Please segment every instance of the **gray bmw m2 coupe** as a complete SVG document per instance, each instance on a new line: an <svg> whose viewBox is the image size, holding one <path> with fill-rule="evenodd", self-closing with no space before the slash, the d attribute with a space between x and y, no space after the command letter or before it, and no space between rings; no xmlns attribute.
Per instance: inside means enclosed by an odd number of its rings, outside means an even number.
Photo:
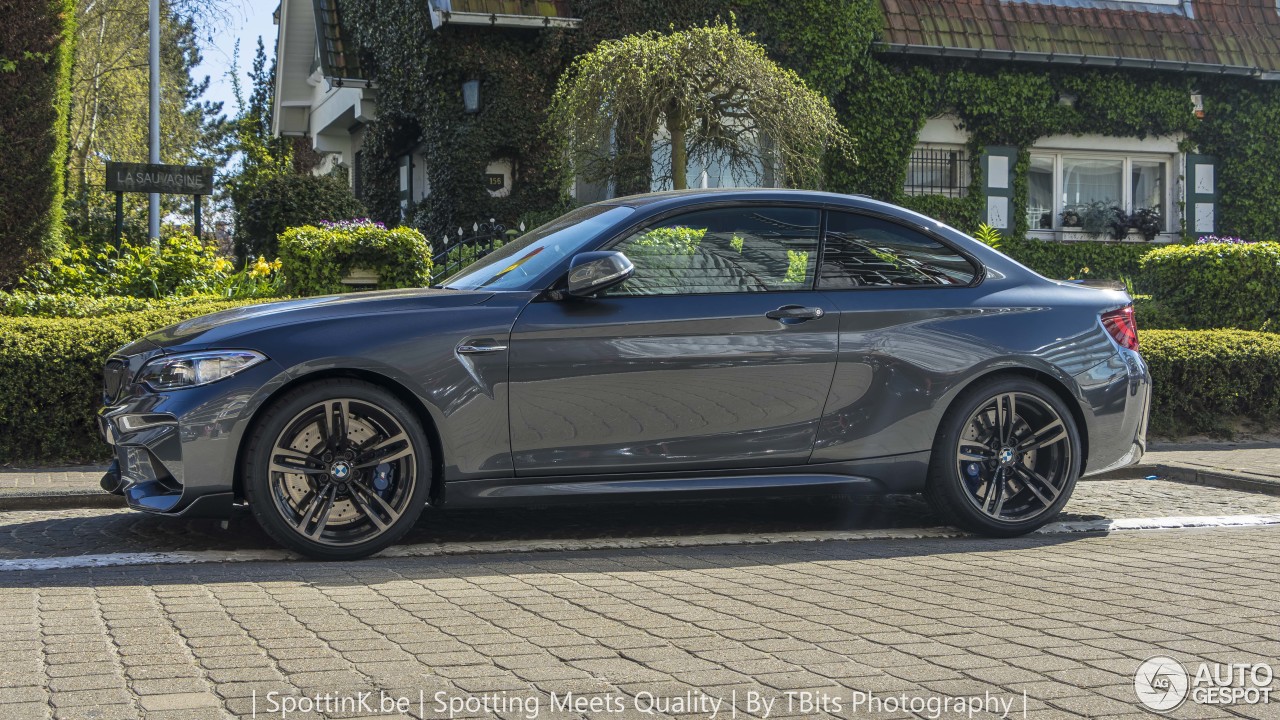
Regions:
<svg viewBox="0 0 1280 720"><path fill-rule="evenodd" d="M1079 477L1138 462L1143 452L1150 391L1128 295L1046 279L972 238L917 213L861 197L783 190L703 190L623 198L581 207L484 257L434 288L346 294L238 308L180 323L125 346L107 362L101 430L118 458L102 482L138 510L172 515L224 517L243 504L279 543L315 558L344 559L370 555L403 537L425 508L718 496L722 493L924 493L938 513L962 528L999 537L1028 533L1059 514Z"/></svg>

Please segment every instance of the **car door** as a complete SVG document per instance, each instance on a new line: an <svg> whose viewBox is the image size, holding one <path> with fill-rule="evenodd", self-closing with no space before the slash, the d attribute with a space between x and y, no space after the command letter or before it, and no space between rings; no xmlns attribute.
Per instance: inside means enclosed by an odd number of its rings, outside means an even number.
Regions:
<svg viewBox="0 0 1280 720"><path fill-rule="evenodd" d="M804 464L809 458L833 374L838 344L838 319L832 302L814 291L821 212L813 207L737 205L691 210L650 223L627 234L612 246L636 265L632 278L595 298L530 303L513 326L510 354L512 451L517 475L534 476L725 469Z"/></svg>
<svg viewBox="0 0 1280 720"><path fill-rule="evenodd" d="M930 450L937 430L940 400L967 369L982 361L988 349L972 334L973 324L993 316L976 302L987 291L977 286L981 270L974 260L922 228L876 214L833 210L826 215L824 247L817 288L836 305L841 318L839 362L812 459L815 463L900 455Z"/></svg>

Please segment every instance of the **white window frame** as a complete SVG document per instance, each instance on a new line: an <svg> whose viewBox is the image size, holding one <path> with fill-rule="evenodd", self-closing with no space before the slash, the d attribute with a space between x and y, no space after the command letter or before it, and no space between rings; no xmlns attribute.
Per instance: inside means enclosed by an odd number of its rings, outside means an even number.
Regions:
<svg viewBox="0 0 1280 720"><path fill-rule="evenodd" d="M1177 225L1177 207L1174 189L1177 178L1177 169L1180 155L1155 152L1103 152L1062 148L1032 148L1031 153L1032 158L1050 157L1053 161L1052 216L1053 228L1049 230L1038 228L1038 220L1032 222L1029 207L1023 210L1027 215L1029 234L1036 237L1049 238L1064 234L1076 234L1071 232L1064 233L1061 223L1061 215L1066 206L1063 196L1064 191L1063 160L1064 156L1081 159L1123 161L1120 205L1128 213L1133 212L1132 185L1132 170L1134 161L1152 161L1163 162L1165 166L1164 189L1164 225L1161 234L1169 234Z"/></svg>

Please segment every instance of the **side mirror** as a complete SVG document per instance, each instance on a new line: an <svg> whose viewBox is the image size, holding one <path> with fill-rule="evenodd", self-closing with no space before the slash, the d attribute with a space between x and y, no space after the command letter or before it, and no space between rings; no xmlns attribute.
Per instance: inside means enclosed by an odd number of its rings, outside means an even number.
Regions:
<svg viewBox="0 0 1280 720"><path fill-rule="evenodd" d="M634 272L634 266L623 253L614 251L596 251L577 254L572 258L567 278L566 294L575 297L586 297L595 295L630 278Z"/></svg>

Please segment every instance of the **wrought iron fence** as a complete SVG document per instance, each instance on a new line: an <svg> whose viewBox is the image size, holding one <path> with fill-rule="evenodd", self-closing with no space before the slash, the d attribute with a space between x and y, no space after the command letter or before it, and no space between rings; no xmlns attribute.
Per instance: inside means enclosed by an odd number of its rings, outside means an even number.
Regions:
<svg viewBox="0 0 1280 720"><path fill-rule="evenodd" d="M964 197L967 193L971 178L970 159L964 150L917 148L910 157L904 193L908 195L941 195L951 197Z"/></svg>
<svg viewBox="0 0 1280 720"><path fill-rule="evenodd" d="M455 236L444 236L441 243L434 248L431 281L434 284L454 274L509 242L524 231L524 223L521 224L518 231L514 229L508 230L505 225L492 219L485 223L474 223L469 234L463 227L459 227Z"/></svg>

